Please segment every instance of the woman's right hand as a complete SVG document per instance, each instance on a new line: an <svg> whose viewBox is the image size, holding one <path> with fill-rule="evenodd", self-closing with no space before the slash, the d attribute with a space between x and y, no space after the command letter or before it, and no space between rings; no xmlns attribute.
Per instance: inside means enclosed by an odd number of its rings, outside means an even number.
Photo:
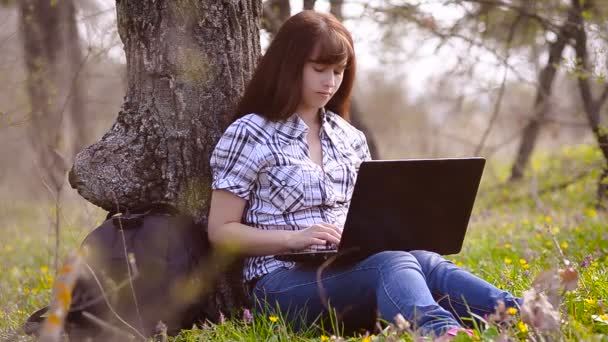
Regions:
<svg viewBox="0 0 608 342"><path fill-rule="evenodd" d="M299 250L307 248L314 245L322 245L333 244L337 246L340 241L342 229L335 225L327 223L319 223L304 229L292 232L287 240L287 245L290 250Z"/></svg>

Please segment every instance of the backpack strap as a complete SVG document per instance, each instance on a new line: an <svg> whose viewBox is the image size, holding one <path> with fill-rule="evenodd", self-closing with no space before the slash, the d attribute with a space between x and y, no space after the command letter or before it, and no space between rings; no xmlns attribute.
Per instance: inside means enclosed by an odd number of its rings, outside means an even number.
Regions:
<svg viewBox="0 0 608 342"><path fill-rule="evenodd" d="M49 305L38 310L31 315L24 324L23 327L24 330L27 335L33 335L38 336L39 332L45 319L46 318L42 316L47 313L49 309Z"/></svg>
<svg viewBox="0 0 608 342"><path fill-rule="evenodd" d="M119 211L117 210L110 210L106 216L106 220L107 220L120 213L125 214L165 214L176 215L180 214L180 212L175 205L165 202L152 202L133 208L125 208Z"/></svg>

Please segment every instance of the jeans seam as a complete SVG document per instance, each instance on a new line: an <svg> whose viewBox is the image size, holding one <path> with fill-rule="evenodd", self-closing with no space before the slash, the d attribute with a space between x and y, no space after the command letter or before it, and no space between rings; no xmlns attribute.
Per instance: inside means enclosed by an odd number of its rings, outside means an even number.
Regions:
<svg viewBox="0 0 608 342"><path fill-rule="evenodd" d="M433 294L443 297L447 298L449 302L453 302L457 304L461 305L466 308L470 312L469 308L485 312L486 313L493 313L493 311L492 310L488 310L484 308L479 307L467 304L466 302L462 302L457 299L452 299L452 297L448 294L444 294L436 291L432 291Z"/></svg>
<svg viewBox="0 0 608 342"><path fill-rule="evenodd" d="M387 284L384 280L383 274L380 270L379 272L382 283L382 287L383 289L390 301L395 307L399 313L402 313L402 310L393 298L393 296L387 288L386 284ZM413 321L411 317L407 317L408 322L409 321ZM394 320L394 316L393 318L389 318L390 320ZM407 315L408 314L404 312L404 314L406 314Z"/></svg>

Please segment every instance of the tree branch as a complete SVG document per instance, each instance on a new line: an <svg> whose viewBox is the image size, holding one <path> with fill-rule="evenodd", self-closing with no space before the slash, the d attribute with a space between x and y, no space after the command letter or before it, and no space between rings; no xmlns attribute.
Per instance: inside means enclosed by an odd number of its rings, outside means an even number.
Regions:
<svg viewBox="0 0 608 342"><path fill-rule="evenodd" d="M537 14L529 11L527 8L518 6L498 0L463 0L464 2L481 4L505 8L517 12L521 16L527 17L536 20L542 27L555 33L559 31L560 27L552 22L552 21Z"/></svg>
<svg viewBox="0 0 608 342"><path fill-rule="evenodd" d="M486 129L483 134L481 139L474 152L474 155L479 155L492 128L499 113L505 88L508 73L508 69L506 66L505 68L497 100L495 104L494 111ZM508 36L506 47L506 53L505 60L508 60L511 46L514 36L517 27L523 18L521 14L515 20L510 29Z"/></svg>

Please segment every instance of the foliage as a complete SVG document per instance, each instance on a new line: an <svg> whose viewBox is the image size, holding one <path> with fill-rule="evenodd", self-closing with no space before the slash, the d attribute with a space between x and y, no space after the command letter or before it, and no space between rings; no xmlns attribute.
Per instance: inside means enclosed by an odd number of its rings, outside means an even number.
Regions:
<svg viewBox="0 0 608 342"><path fill-rule="evenodd" d="M508 176L508 166L494 161L487 165L462 252L458 255L448 256L449 260L500 287L521 296L533 286L534 279L545 270L564 268L564 259L569 261L578 275L578 286L572 291L558 292L559 298L560 330L551 332L559 338L572 341L585 340L605 340L608 336L608 282L608 227L606 214L593 209L597 171L602 162L599 150L594 146L583 145L563 148L559 153L535 155L525 180L516 184L503 185ZM45 238L44 225L38 217L48 215L24 204L4 204L0 211L4 243L0 247L0 254L4 267L0 279L0 339L4 340L12 336L29 314L38 308L48 304L54 272L50 267L52 256L52 239ZM339 331L332 326L295 333L280 317L268 312L251 314L245 311L241 319L228 320L221 324L210 324L183 331L173 341L394 341L398 340L411 341L414 337L405 322L385 326L384 330L373 335L364 333L353 337L340 337ZM480 326L472 340L541 340L540 328L523 322L519 312L514 309L496 313L506 318L509 323L505 328L489 322ZM67 217L64 221L61 256L77 246L88 231ZM467 341L472 339L461 334L453 341ZM95 218L99 223L103 216L102 212L95 212Z"/></svg>

